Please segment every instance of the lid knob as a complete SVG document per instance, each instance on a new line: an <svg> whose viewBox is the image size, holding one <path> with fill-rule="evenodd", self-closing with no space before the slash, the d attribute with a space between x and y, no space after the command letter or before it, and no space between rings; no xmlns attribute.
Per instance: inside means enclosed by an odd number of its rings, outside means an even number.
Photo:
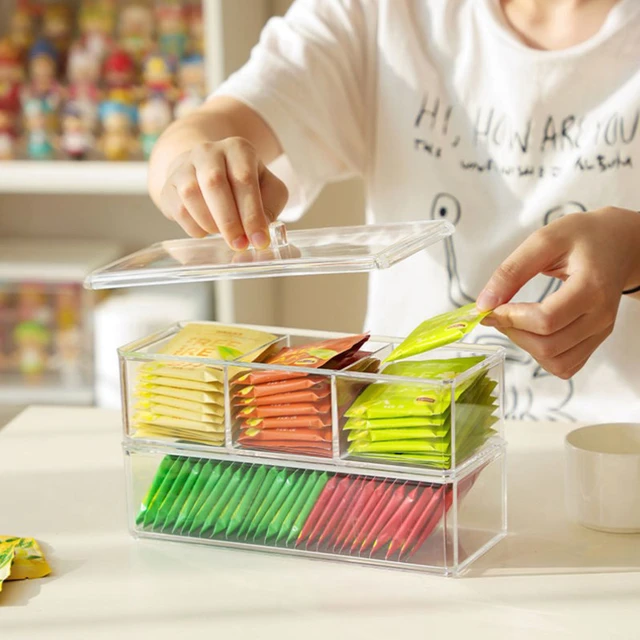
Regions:
<svg viewBox="0 0 640 640"><path fill-rule="evenodd" d="M287 237L286 226L283 222L279 221L272 222L269 227L269 231L271 240L271 245L273 249L280 247L284 247L288 246L288 241Z"/></svg>

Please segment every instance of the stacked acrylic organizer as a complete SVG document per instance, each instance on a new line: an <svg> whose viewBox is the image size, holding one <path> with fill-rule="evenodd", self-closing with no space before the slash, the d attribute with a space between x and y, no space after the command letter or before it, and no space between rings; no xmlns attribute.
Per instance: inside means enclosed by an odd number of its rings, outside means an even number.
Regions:
<svg viewBox="0 0 640 640"><path fill-rule="evenodd" d="M382 364L401 340L371 337L354 343L338 357L325 347L339 335L252 327L226 327L212 323L186 323L120 349L129 514L132 535L416 569L443 575L458 575L506 534L505 442L503 438L502 401L503 352L496 349L453 344L392 365ZM184 251L177 265L157 246L145 252L96 273L87 283L94 288L202 278L206 269L220 271L220 259L203 267L202 252L185 266ZM448 224L420 223L379 228L359 229L360 244L349 242L347 252L353 268L355 246L364 247L377 260L385 252L384 265L360 262L361 270L388 266L451 232ZM236 277L241 266L267 264L272 275L277 262L284 272L331 272L336 261L342 261L341 271L353 271L340 253L348 245L326 242L332 230L322 230L323 252L332 259L325 263L306 248L302 238L291 234L292 258L277 250L231 266L223 277ZM220 333L248 331L264 340L247 352L211 349L198 335L209 330ZM323 361L289 367L280 356L304 345ZM394 233L413 242L412 251L394 238ZM459 373L441 376L454 359ZM221 251L220 239L208 239Z"/></svg>

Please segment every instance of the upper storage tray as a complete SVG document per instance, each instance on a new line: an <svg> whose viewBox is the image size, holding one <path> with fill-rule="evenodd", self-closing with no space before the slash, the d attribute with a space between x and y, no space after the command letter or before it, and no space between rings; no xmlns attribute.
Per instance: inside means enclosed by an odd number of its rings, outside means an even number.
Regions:
<svg viewBox="0 0 640 640"><path fill-rule="evenodd" d="M283 223L271 224L271 246L266 250L259 251L251 248L242 252L234 252L219 235L201 239L183 239L161 242L128 256L92 273L85 281L86 288L103 289L176 283L264 277L364 272L387 268L453 234L453 226L445 221L426 221L411 223L346 227L294 231L287 234Z"/></svg>

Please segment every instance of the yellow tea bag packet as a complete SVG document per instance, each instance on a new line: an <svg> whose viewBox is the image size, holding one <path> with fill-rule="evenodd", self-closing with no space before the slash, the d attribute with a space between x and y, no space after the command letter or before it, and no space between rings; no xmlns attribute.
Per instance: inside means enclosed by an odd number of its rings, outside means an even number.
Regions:
<svg viewBox="0 0 640 640"><path fill-rule="evenodd" d="M224 426L221 421L219 424L209 423L174 417L160 415L144 411L135 414L133 418L133 423L144 423L152 425L182 429L190 429L198 431L224 431Z"/></svg>
<svg viewBox="0 0 640 640"><path fill-rule="evenodd" d="M17 542L4 542L0 544L0 591L2 590L2 586L4 581L9 579L12 571L15 554L15 549L17 545Z"/></svg>
<svg viewBox="0 0 640 640"><path fill-rule="evenodd" d="M203 382L184 379L172 378L161 376L146 374L138 376L138 381L142 384L147 384L156 386L195 390L213 393L222 393L224 385L219 382Z"/></svg>
<svg viewBox="0 0 640 640"><path fill-rule="evenodd" d="M195 411L186 410L174 407L147 401L141 401L136 404L136 409L140 411L144 411L158 415L184 419L199 422L218 424L223 423L223 410L220 408L220 415Z"/></svg>
<svg viewBox="0 0 640 640"><path fill-rule="evenodd" d="M207 432L184 429L178 429L154 425L138 424L136 427L135 437L154 439L158 437L163 438L173 438L211 445L220 446L224 444L224 432Z"/></svg>
<svg viewBox="0 0 640 640"><path fill-rule="evenodd" d="M191 323L182 328L162 349L161 354L224 361L238 360L242 362L250 362L259 358L269 347L272 342L277 339L276 335L241 327ZM216 381L221 382L223 378L222 369L205 364L184 362L186 363L157 363L164 376L204 382ZM155 363L150 363L148 370L159 373Z"/></svg>
<svg viewBox="0 0 640 640"><path fill-rule="evenodd" d="M191 362L148 362L141 366L139 370L141 376L148 375L152 375L191 381L207 383L215 382L222 383L223 379L223 374L221 369Z"/></svg>
<svg viewBox="0 0 640 640"><path fill-rule="evenodd" d="M173 408L201 415L220 416L224 416L224 408L221 400L220 404L212 403L198 402L162 395L153 394L144 392L146 393L138 393L137 397L143 405L163 406L165 408Z"/></svg>
<svg viewBox="0 0 640 640"><path fill-rule="evenodd" d="M36 540L32 538L19 538L11 536L0 536L0 545L15 543L13 565L8 580L16 580L40 578L49 575L51 571L43 553Z"/></svg>
<svg viewBox="0 0 640 640"><path fill-rule="evenodd" d="M189 401L192 402L223 406L224 402L224 398L222 393L215 393L193 390L170 387L166 387L147 384L139 384L136 389L136 393L139 397L154 398L158 402L166 397Z"/></svg>

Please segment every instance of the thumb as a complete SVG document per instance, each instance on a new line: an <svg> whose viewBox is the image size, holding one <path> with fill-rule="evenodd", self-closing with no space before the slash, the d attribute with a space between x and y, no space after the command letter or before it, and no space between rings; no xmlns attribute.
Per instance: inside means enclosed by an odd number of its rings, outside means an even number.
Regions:
<svg viewBox="0 0 640 640"><path fill-rule="evenodd" d="M264 211L270 223L276 220L286 205L289 197L288 190L284 183L260 162L259 175L260 187Z"/></svg>
<svg viewBox="0 0 640 640"><path fill-rule="evenodd" d="M517 292L530 280L535 276L549 268L559 257L556 249L544 234L536 232L526 239L495 271L477 299L477 307L481 310L491 310L510 301Z"/></svg>

